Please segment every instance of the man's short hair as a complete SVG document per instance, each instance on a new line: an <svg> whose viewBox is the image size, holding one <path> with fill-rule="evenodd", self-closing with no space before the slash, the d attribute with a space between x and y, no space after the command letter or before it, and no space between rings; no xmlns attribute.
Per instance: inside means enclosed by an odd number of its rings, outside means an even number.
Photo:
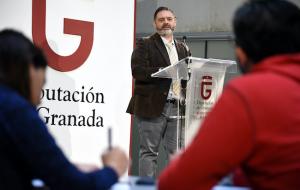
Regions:
<svg viewBox="0 0 300 190"><path fill-rule="evenodd" d="M167 7L162 7L164 6L157 8L154 14L153 20L154 19L155 20L158 13L162 11L169 11L175 16L174 12L169 8Z"/></svg>
<svg viewBox="0 0 300 190"><path fill-rule="evenodd" d="M292 3L285 0L250 0L237 9L234 16L233 23L233 28L235 35L236 44L244 50L251 61L257 62L267 57L274 55L300 52L300 9Z"/></svg>

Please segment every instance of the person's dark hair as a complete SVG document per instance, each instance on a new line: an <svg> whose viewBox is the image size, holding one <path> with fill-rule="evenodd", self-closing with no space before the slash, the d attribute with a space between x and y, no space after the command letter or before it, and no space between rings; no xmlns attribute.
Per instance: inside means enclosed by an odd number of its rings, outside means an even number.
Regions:
<svg viewBox="0 0 300 190"><path fill-rule="evenodd" d="M255 63L265 58L273 55L300 52L300 9L292 3L285 0L250 0L237 9L234 16L233 23L233 27L236 44L243 49L251 61Z"/></svg>
<svg viewBox="0 0 300 190"><path fill-rule="evenodd" d="M175 16L174 12L169 8L167 7L160 7L158 8L157 8L154 14L153 20L154 19L155 20L158 13L162 11L169 11Z"/></svg>
<svg viewBox="0 0 300 190"><path fill-rule="evenodd" d="M17 92L28 100L30 100L30 91L29 68L29 64L32 64L36 68L45 68L47 65L47 61L42 51L38 47L34 46L32 42L26 37L22 33L12 30L5 29L7 30L0 31L0 84L3 84L17 91Z"/></svg>

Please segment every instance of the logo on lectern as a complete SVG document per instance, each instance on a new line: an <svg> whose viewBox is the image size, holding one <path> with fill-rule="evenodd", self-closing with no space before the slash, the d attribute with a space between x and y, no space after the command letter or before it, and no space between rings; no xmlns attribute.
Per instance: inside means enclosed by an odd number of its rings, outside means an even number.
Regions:
<svg viewBox="0 0 300 190"><path fill-rule="evenodd" d="M48 65L52 68L58 71L65 72L74 70L81 66L85 62L89 55L91 51L93 45L94 29L94 23L92 22L64 18L64 33L66 34L77 35L81 37L80 45L74 53L70 55L66 56L62 56L54 52L49 45L46 36L46 0L32 0L32 34L33 42L38 46L42 48L47 56L48 60Z"/></svg>
<svg viewBox="0 0 300 190"><path fill-rule="evenodd" d="M200 94L203 99L206 100L210 98L212 94L212 88L211 88L213 83L212 82L213 77L211 76L204 76L203 75L202 80L200 84Z"/></svg>

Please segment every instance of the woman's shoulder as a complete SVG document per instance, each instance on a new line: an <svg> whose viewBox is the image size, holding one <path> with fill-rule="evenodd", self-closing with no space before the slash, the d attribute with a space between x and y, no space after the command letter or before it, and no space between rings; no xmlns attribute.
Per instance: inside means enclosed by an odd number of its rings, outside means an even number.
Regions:
<svg viewBox="0 0 300 190"><path fill-rule="evenodd" d="M0 86L0 107L2 111L9 112L13 112L16 110L22 110L26 109L29 110L34 109L32 105L23 97L15 91L5 86L1 85Z"/></svg>

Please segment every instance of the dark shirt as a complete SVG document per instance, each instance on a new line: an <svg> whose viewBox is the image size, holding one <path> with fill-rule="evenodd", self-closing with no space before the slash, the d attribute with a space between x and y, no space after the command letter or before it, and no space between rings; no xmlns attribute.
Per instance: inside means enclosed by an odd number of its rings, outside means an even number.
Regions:
<svg viewBox="0 0 300 190"><path fill-rule="evenodd" d="M84 173L80 171L68 161L49 133L44 123L40 118L35 108L16 92L0 84L0 190L19 189L32 189L31 184L31 180L35 178L42 179L51 190L94 190L107 189L113 184L117 182L118 178L116 173L113 169L108 167L89 173Z"/></svg>

